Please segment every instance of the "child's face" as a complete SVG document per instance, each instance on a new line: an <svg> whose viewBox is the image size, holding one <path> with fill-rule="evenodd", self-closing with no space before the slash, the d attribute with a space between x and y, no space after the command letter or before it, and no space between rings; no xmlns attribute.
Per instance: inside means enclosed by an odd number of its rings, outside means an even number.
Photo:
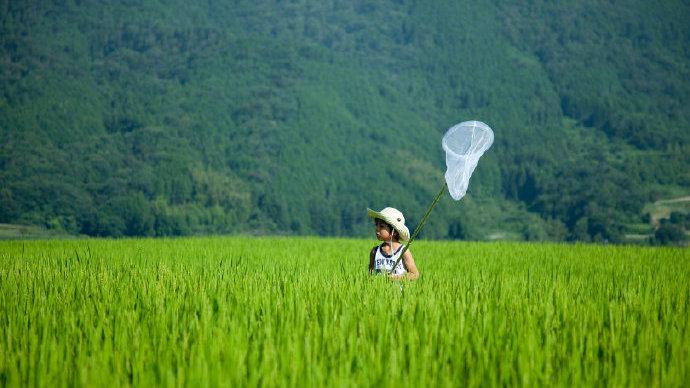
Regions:
<svg viewBox="0 0 690 388"><path fill-rule="evenodd" d="M379 219L375 219L375 227L377 239L381 241L386 241L390 240L393 232L393 228L383 221Z"/></svg>

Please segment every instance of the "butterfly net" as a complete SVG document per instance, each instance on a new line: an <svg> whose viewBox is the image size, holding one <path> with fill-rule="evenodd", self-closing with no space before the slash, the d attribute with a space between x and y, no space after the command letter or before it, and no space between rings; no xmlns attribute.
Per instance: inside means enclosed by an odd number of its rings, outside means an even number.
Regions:
<svg viewBox="0 0 690 388"><path fill-rule="evenodd" d="M493 130L483 122L477 121L466 121L452 127L447 131L442 140L442 144L443 148L446 153L446 162L447 170L445 174L445 178L451 197L455 200L460 200L466 193L471 175L475 169L481 156L489 149L493 142L494 138Z"/></svg>

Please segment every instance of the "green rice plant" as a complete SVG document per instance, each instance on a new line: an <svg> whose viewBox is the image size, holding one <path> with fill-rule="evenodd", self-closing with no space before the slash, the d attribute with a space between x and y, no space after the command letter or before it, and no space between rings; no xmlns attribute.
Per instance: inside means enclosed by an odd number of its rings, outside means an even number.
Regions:
<svg viewBox="0 0 690 388"><path fill-rule="evenodd" d="M479 386L514 385L603 386L683 386L690 378L690 256L687 249L627 246L419 241L413 251L422 275L418 281L398 283L367 274L368 253L373 241L349 239L217 237L212 238L44 241L0 241L0 386L112 386L141 385L190 386L228 385L255 386Z"/></svg>

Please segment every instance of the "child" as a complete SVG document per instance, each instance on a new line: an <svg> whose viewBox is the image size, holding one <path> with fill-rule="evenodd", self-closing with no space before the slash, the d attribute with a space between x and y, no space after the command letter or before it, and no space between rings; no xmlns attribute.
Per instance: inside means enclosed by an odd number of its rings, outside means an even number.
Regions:
<svg viewBox="0 0 690 388"><path fill-rule="evenodd" d="M399 257L403 249L401 242L409 240L410 236L408 228L404 225L405 221L403 214L395 208L388 207L378 212L367 208L368 214L375 222L377 239L384 242L373 248L370 253L369 269L370 273L386 273L392 279L397 280L405 278L412 280L419 278L419 273L411 253L409 250L405 251L404 256L391 274L391 269Z"/></svg>

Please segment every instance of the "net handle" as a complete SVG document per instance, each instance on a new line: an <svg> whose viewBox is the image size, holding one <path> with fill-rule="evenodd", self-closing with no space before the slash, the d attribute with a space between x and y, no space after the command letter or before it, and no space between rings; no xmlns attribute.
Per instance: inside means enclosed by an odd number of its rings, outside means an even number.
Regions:
<svg viewBox="0 0 690 388"><path fill-rule="evenodd" d="M416 226L415 230L407 244L404 247L400 255L393 266L389 274L392 274L395 270L399 263L402 259L405 253L415 240L416 236L420 233L427 221L430 214L444 193L447 187L447 182L444 182L440 190L436 196L417 227Z"/></svg>

